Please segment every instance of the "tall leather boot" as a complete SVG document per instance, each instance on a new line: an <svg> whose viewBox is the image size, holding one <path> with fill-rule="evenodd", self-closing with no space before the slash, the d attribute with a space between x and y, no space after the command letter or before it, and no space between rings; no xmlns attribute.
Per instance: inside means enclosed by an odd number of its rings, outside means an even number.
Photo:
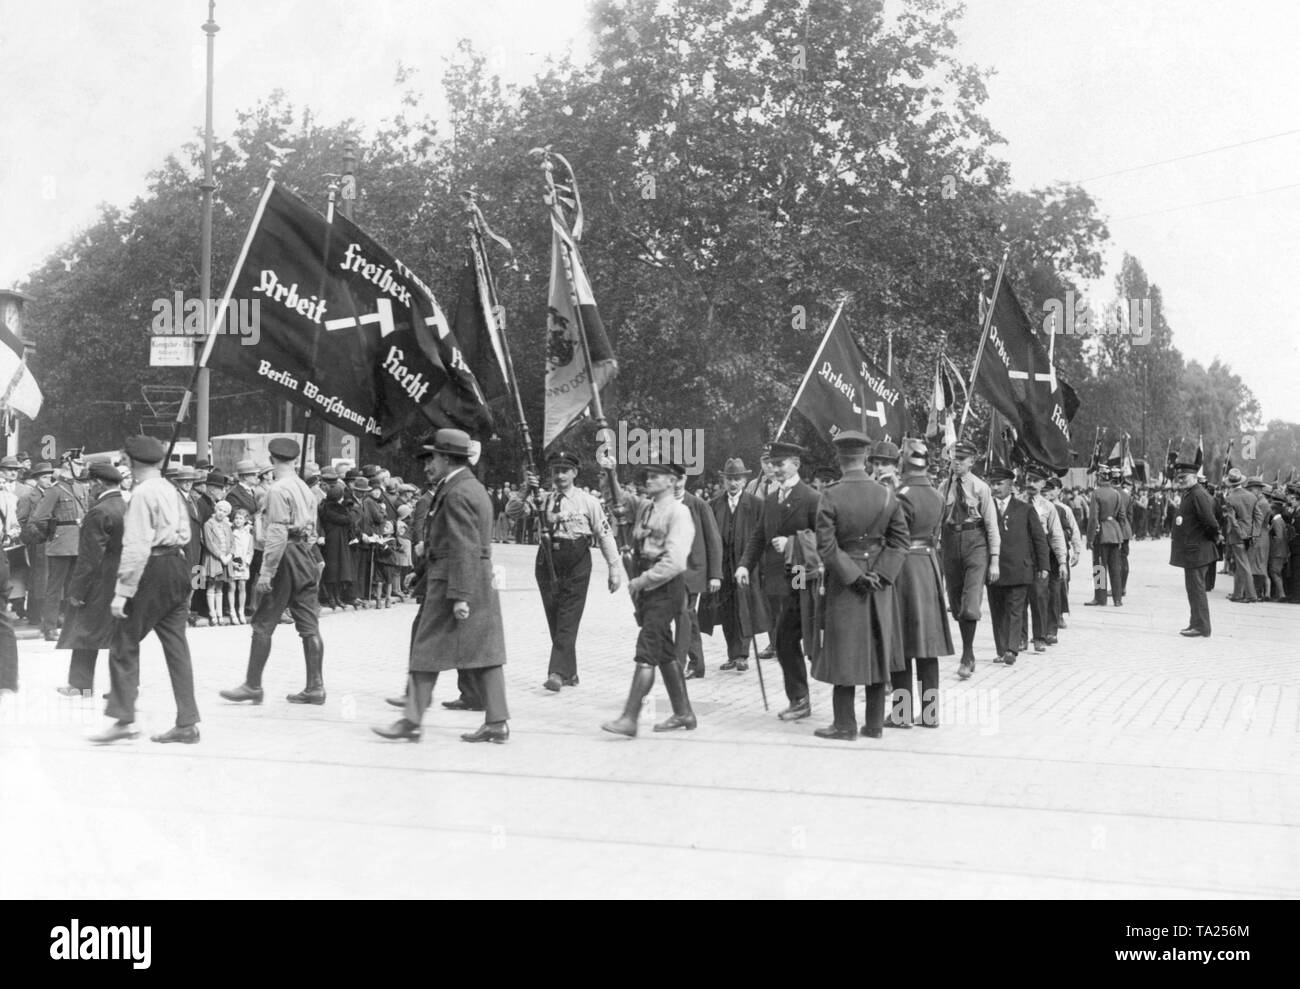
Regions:
<svg viewBox="0 0 1300 989"><path fill-rule="evenodd" d="M623 714L619 719L602 724L602 730L635 738L637 733L638 721L642 702L653 686L655 677L655 667L649 664L637 663L632 683Z"/></svg>
<svg viewBox="0 0 1300 989"><path fill-rule="evenodd" d="M300 693L288 695L287 699L290 703L324 705L326 698L326 694L323 682L323 643L318 635L302 637L302 642L306 668L307 684L304 690Z"/></svg>
<svg viewBox="0 0 1300 989"><path fill-rule="evenodd" d="M655 732L665 732L680 728L692 731L698 724L690 704L682 666L676 662L666 664L662 668L663 681L671 702L673 713L668 719L654 726Z"/></svg>
<svg viewBox="0 0 1300 989"><path fill-rule="evenodd" d="M249 660L244 684L234 689L220 691L220 696L233 702L250 701L259 706L263 701L263 691L261 685L262 673L268 661L271 648L271 637L254 632L251 638Z"/></svg>

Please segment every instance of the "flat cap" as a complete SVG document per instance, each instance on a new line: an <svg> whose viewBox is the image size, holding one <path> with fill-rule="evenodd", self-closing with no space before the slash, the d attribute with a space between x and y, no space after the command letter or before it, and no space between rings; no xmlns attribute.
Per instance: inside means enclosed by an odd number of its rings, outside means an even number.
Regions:
<svg viewBox="0 0 1300 989"><path fill-rule="evenodd" d="M684 477L686 472L684 465L673 463L649 463L644 466L644 470L648 473L668 474L677 477Z"/></svg>
<svg viewBox="0 0 1300 989"><path fill-rule="evenodd" d="M839 453L851 455L859 455L867 452L871 444L870 438L860 431L852 430L844 430L835 434L831 441Z"/></svg>
<svg viewBox="0 0 1300 989"><path fill-rule="evenodd" d="M144 464L158 464L166 457L166 447L156 438L145 435L134 435L127 438L124 444L124 449L127 455L131 460Z"/></svg>
<svg viewBox="0 0 1300 989"><path fill-rule="evenodd" d="M987 471L986 479L990 481L1010 480L1014 480L1015 476L1015 472L1011 469L1002 465L995 465Z"/></svg>
<svg viewBox="0 0 1300 989"><path fill-rule="evenodd" d="M972 444L965 441L959 441L954 445L953 452L953 458L960 458L968 457L973 458L978 456L978 449Z"/></svg>

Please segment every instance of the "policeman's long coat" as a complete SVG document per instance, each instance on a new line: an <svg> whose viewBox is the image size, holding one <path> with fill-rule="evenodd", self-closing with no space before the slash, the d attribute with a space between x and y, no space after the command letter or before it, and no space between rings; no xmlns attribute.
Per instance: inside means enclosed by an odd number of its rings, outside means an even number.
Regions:
<svg viewBox="0 0 1300 989"><path fill-rule="evenodd" d="M813 678L836 685L869 685L889 682L891 671L905 669L902 635L893 585L904 563L909 545L909 532L900 500L861 471L850 471L838 482L822 491L816 518L817 549L825 568L824 629L821 647L812 663ZM875 572L888 582L882 589L862 596L848 587L862 573ZM861 542L862 537L883 537L883 541Z"/></svg>
<svg viewBox="0 0 1300 989"><path fill-rule="evenodd" d="M1177 506L1171 537L1170 564L1184 569L1206 567L1216 562L1217 555L1215 546L1221 532L1216 515L1214 502L1207 490L1198 483L1183 492Z"/></svg>
<svg viewBox="0 0 1300 989"><path fill-rule="evenodd" d="M68 615L56 645L58 649L99 649L110 647L115 622L110 611L121 555L126 503L120 492L112 490L96 501L85 514L79 534L78 554L68 588L68 597L84 601L80 607L69 606Z"/></svg>
<svg viewBox="0 0 1300 989"><path fill-rule="evenodd" d="M898 494L909 529L910 542L906 559L896 582L896 597L899 605L905 658L950 656L954 653L944 596L944 583L938 558L938 541L944 507L943 497L934 489L927 474L910 474L904 477Z"/></svg>
<svg viewBox="0 0 1300 989"><path fill-rule="evenodd" d="M410 653L410 669L419 673L499 666L507 662L499 595L493 584L491 545L493 520L492 503L484 487L466 467L441 486L426 518L425 536L427 567L425 596L413 635ZM459 600L469 603L469 618L459 622L453 615L453 602Z"/></svg>

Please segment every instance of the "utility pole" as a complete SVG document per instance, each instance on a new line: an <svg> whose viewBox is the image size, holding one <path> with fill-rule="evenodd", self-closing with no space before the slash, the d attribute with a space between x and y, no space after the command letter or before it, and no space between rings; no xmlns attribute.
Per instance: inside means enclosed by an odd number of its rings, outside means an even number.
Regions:
<svg viewBox="0 0 1300 989"><path fill-rule="evenodd" d="M214 19L215 0L209 0L208 21L201 26L206 35L206 73L204 175L200 188L202 193L201 246L201 299L204 340L212 331L210 305L212 250L212 199L215 186L213 175L213 101L214 79L214 40L219 28ZM209 409L210 371L205 366L198 371L196 386L196 463L209 460L208 450L210 426Z"/></svg>

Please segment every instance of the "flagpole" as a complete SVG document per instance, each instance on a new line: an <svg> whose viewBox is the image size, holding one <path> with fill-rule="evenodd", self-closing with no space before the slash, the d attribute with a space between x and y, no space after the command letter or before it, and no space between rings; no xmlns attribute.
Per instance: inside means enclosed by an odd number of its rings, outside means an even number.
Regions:
<svg viewBox="0 0 1300 989"><path fill-rule="evenodd" d="M205 343L213 334L210 309L212 249L212 223L213 193L216 187L213 175L213 105L214 83L214 50L215 34L220 30L214 20L215 0L209 0L208 20L201 27L207 36L206 52L205 128L204 137L204 176L200 188L202 193L200 294ZM192 386L196 393L196 463L207 460L210 428L210 373L201 361ZM163 467L168 464L176 439L175 428Z"/></svg>
<svg viewBox="0 0 1300 989"><path fill-rule="evenodd" d="M774 441L780 439L807 384L811 377L819 359L838 321L847 300L847 296L842 298L823 338L804 376L791 404L774 437ZM865 426L865 416L862 424Z"/></svg>
<svg viewBox="0 0 1300 989"><path fill-rule="evenodd" d="M998 270L992 295L985 318L985 321L974 364L961 420L958 429L958 439L961 439L971 408L971 403L976 381L992 322L1006 265L1009 260L1009 244L1005 250Z"/></svg>
<svg viewBox="0 0 1300 989"><path fill-rule="evenodd" d="M328 275L328 267L330 244L332 239L333 223L339 186L336 182L331 181L328 190L325 243L322 250L320 287L318 291L318 298L325 298ZM304 478L312 416L312 410L309 405L304 411L304 416L299 463L299 472ZM317 375L317 358L321 329L318 324L313 332L311 355L308 367L310 378L313 382Z"/></svg>
<svg viewBox="0 0 1300 989"><path fill-rule="evenodd" d="M259 226L275 182L274 176L279 166L276 161L267 172L267 183L257 207L252 221L211 326L223 327L236 281L242 269L251 246L251 242ZM201 372L205 370L218 334L210 331L206 338L203 351L193 373L177 413L164 464L168 464ZM196 461L199 452L196 447Z"/></svg>

